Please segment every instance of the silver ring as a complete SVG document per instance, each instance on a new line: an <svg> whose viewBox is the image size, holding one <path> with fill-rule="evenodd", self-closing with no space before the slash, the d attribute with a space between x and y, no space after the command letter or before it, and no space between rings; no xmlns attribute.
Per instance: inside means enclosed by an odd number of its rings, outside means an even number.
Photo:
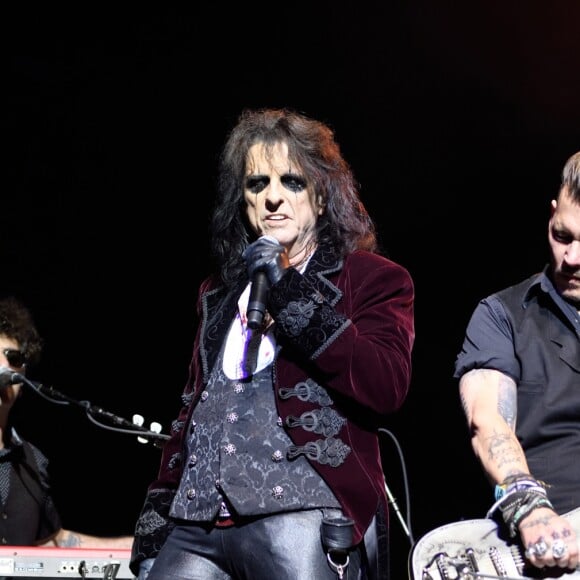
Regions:
<svg viewBox="0 0 580 580"><path fill-rule="evenodd" d="M548 546L546 542L542 539L543 540L538 541L533 547L535 554L538 558L542 558L547 552L548 550Z"/></svg>
<svg viewBox="0 0 580 580"><path fill-rule="evenodd" d="M528 559L534 556L535 556L536 553L534 545L530 545L530 547L525 551L525 555Z"/></svg>
<svg viewBox="0 0 580 580"><path fill-rule="evenodd" d="M562 540L558 539L553 542L552 547L552 552L555 559L560 559L565 554L567 550L567 546Z"/></svg>

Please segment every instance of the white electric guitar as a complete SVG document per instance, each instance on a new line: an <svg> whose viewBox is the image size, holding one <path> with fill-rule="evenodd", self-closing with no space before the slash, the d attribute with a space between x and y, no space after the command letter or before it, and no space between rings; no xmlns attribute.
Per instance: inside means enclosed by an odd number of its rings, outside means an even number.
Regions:
<svg viewBox="0 0 580 580"><path fill-rule="evenodd" d="M504 530L492 519L472 519L444 525L423 535L413 546L409 555L409 580L469 580L488 579L509 580L559 578L565 580L580 580L580 569L571 570L552 567L541 569L531 566L524 557L524 551L520 544L508 538ZM564 515L572 524L580 538L580 507Z"/></svg>

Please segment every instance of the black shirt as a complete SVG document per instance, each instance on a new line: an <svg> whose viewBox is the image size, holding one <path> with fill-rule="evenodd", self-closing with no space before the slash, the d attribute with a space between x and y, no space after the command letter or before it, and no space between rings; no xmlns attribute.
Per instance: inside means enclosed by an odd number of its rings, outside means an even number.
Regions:
<svg viewBox="0 0 580 580"><path fill-rule="evenodd" d="M516 434L524 451L531 475L549 484L548 495L557 510L563 513L580 506L580 386L580 325L578 312L567 304L557 292L544 271L482 300L476 308L468 325L462 349L457 358L454 377L458 378L471 369L480 368L497 370L511 377L517 385L517 409Z"/></svg>
<svg viewBox="0 0 580 580"><path fill-rule="evenodd" d="M61 521L52 499L48 471L48 460L37 447L21 439L14 429L10 429L4 449L0 450L0 543L4 545L33 545L48 538L61 528Z"/></svg>

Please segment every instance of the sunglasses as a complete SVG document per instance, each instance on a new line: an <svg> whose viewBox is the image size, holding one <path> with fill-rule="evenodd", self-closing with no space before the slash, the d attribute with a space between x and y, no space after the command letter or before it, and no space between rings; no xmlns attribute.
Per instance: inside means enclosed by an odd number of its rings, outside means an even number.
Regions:
<svg viewBox="0 0 580 580"><path fill-rule="evenodd" d="M26 363L26 356L20 350L7 348L2 351L7 360L9 365L16 368L22 368Z"/></svg>

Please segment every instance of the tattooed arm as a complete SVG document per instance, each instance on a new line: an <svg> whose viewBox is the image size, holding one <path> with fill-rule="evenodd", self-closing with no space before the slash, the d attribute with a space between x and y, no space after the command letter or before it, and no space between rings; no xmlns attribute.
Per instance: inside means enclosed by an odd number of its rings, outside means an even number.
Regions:
<svg viewBox="0 0 580 580"><path fill-rule="evenodd" d="M486 475L492 484L499 484L511 476L530 473L523 449L515 433L517 413L517 389L515 381L503 373L489 369L475 369L463 374L459 383L461 401L467 420L474 452L479 460ZM531 552L529 559L536 567L554 566L575 568L578 564L578 546L574 529L569 521L548 507L538 507L521 520L518 527L522 544L527 549L544 540L549 547L556 540L564 540L568 548L564 556L556 560L550 550L539 558Z"/></svg>
<svg viewBox="0 0 580 580"><path fill-rule="evenodd" d="M61 529L51 537L44 540L37 545L47 547L72 548L79 548L92 549L96 548L105 549L131 549L134 536L99 537L64 529Z"/></svg>
<svg viewBox="0 0 580 580"><path fill-rule="evenodd" d="M503 481L510 475L529 472L524 452L515 434L515 428L517 413L517 388L514 380L499 371L486 369L474 369L463 375L459 382L461 402L466 416L471 437L473 449L490 481L494 485Z"/></svg>

